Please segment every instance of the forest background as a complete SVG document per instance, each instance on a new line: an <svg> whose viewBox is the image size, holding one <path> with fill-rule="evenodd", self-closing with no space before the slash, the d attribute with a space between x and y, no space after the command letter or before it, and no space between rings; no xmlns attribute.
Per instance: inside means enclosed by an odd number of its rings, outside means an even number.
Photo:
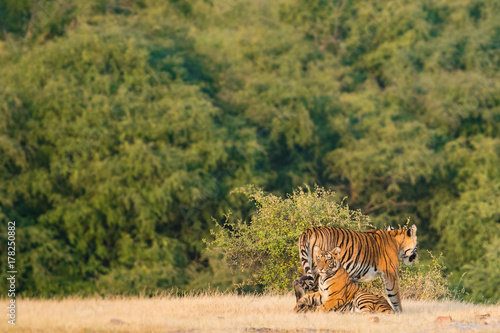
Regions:
<svg viewBox="0 0 500 333"><path fill-rule="evenodd" d="M328 0L137 0L0 0L0 221L15 221L19 295L43 297L74 294L147 294L166 289L228 288L244 278L227 268L217 253L207 252L203 238L210 238L210 229L230 211L233 217L249 221L253 207L244 196L230 193L233 189L251 184L282 197L299 186L316 184L334 191L349 207L368 216L375 227L404 225L408 218L418 226L419 248L441 253L453 288L466 288L468 300L497 302L500 298L500 51L500 3L493 0ZM6 272L6 245L0 248L2 271ZM0 279L0 286L4 291L8 280ZM7 230L4 226L0 238L7 239Z"/></svg>

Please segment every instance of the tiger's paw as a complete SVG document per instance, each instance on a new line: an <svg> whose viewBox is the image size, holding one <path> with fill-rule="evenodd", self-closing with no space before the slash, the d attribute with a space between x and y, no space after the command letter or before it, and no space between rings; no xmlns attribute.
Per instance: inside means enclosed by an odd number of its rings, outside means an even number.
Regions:
<svg viewBox="0 0 500 333"><path fill-rule="evenodd" d="M297 302L305 295L307 290L312 290L312 289L314 285L314 281L312 277L305 275L303 275L293 281L293 285L296 297Z"/></svg>
<svg viewBox="0 0 500 333"><path fill-rule="evenodd" d="M326 307L324 304L322 304L316 308L316 312L326 313L330 311L331 309Z"/></svg>
<svg viewBox="0 0 500 333"><path fill-rule="evenodd" d="M317 307L315 303L314 299L308 296L304 296L296 305L294 308L294 312L299 313L305 313L310 311L314 311Z"/></svg>
<svg viewBox="0 0 500 333"><path fill-rule="evenodd" d="M314 278L308 275L302 275L299 279L301 287L305 290L312 290L314 286Z"/></svg>

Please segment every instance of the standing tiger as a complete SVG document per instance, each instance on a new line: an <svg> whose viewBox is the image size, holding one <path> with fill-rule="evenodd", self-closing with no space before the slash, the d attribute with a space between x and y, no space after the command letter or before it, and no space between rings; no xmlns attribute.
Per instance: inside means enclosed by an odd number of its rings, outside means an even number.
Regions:
<svg viewBox="0 0 500 333"><path fill-rule="evenodd" d="M299 299L294 309L296 312L319 311L327 312L333 310L341 312L347 311L364 313L371 312L394 313L393 309L384 297L365 291L358 285L351 281L348 273L340 263L340 256L341 250L338 246L330 252L322 251L316 246L314 250L316 257L316 268L319 274L318 287L318 291L305 295Z"/></svg>
<svg viewBox="0 0 500 333"><path fill-rule="evenodd" d="M394 309L397 313L402 311L399 289L398 273L399 267L398 257L402 259L404 264L409 265L417 258L417 227L413 225L408 229L395 230L391 228L387 230L370 230L366 232L358 232L346 229L331 227L313 227L304 231L299 238L299 254L304 275L294 281L294 285L297 301L303 296L305 290L317 290L318 280L318 274L314 265L316 258L313 252L315 246L322 250L328 251L337 247L341 247L340 262L354 282L368 282L379 276L383 279L386 291Z"/></svg>

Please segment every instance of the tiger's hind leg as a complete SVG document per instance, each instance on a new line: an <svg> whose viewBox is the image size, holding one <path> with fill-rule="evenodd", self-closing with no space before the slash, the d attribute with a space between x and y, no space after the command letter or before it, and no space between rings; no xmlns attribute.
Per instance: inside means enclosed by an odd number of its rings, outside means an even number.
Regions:
<svg viewBox="0 0 500 333"><path fill-rule="evenodd" d="M353 309L352 307L353 312L367 314L365 313L370 313L374 312L374 305L373 300L370 296L370 294L365 292L362 292L357 295L356 296L353 301Z"/></svg>
<svg viewBox="0 0 500 333"><path fill-rule="evenodd" d="M392 314L395 312L392 307L384 297L377 295L365 291L358 294L355 298L353 303L355 312L366 313L371 313L376 312Z"/></svg>
<svg viewBox="0 0 500 333"><path fill-rule="evenodd" d="M395 312L392 307L386 299L382 296L377 295L378 301L376 304L375 308L375 312L387 313L388 314L394 314Z"/></svg>
<svg viewBox="0 0 500 333"><path fill-rule="evenodd" d="M318 275L315 271L314 254L311 245L316 243L316 236L310 228L302 233L299 239L299 254L301 265L301 270L305 277L300 281L304 283L303 288L305 291L310 290L317 291L317 283Z"/></svg>
<svg viewBox="0 0 500 333"><path fill-rule="evenodd" d="M395 313L393 309L391 308L393 307L388 308L384 307L378 307L376 310L376 312L379 312L389 314L393 314Z"/></svg>

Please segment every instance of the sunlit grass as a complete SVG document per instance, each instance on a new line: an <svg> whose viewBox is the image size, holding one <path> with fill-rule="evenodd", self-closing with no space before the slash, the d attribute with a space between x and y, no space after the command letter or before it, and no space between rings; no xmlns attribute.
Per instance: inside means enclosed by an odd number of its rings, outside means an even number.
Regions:
<svg viewBox="0 0 500 333"><path fill-rule="evenodd" d="M283 295L240 295L228 293L208 292L181 296L169 293L151 298L131 297L91 298L70 298L59 300L18 299L16 327L8 326L6 318L0 326L0 331L35 332L165 332L194 330L196 332L242 332L262 328L289 330L323 329L362 332L402 332L415 332L441 326L433 322L437 317L450 315L454 321L465 323L481 324L475 315L489 313L493 319L500 319L500 305L476 305L468 303L447 301L403 301L404 313L393 315L375 315L380 318L378 323L369 322L372 315L330 313L326 314L296 314L292 312L295 300L291 294ZM500 330L500 326L481 325L481 329ZM5 299L1 303L4 310L7 302Z"/></svg>

